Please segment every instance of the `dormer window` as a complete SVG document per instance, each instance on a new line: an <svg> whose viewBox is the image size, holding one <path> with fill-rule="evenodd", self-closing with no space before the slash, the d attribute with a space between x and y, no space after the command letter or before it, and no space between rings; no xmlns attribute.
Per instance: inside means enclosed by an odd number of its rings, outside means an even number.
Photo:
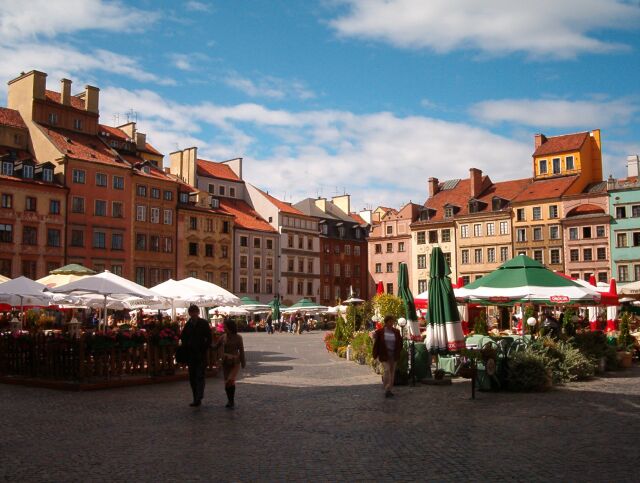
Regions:
<svg viewBox="0 0 640 483"><path fill-rule="evenodd" d="M211 208L216 209L220 207L220 202L218 198L213 198L212 196L210 203Z"/></svg>
<svg viewBox="0 0 640 483"><path fill-rule="evenodd" d="M180 203L186 204L189 203L189 193L183 192L181 192L180 195L179 199Z"/></svg>
<svg viewBox="0 0 640 483"><path fill-rule="evenodd" d="M53 169L49 168L44 168L42 171L42 180L46 182L53 182Z"/></svg>
<svg viewBox="0 0 640 483"><path fill-rule="evenodd" d="M502 209L503 209L506 204L506 200L503 199L498 197L494 197L492 200L492 211L498 211Z"/></svg>
<svg viewBox="0 0 640 483"><path fill-rule="evenodd" d="M566 156L565 159L565 167L567 171L573 170L575 169L574 162L574 156Z"/></svg>
<svg viewBox="0 0 640 483"><path fill-rule="evenodd" d="M49 113L48 118L48 120L49 124L53 125L57 125L58 121L58 117L57 113Z"/></svg>
<svg viewBox="0 0 640 483"><path fill-rule="evenodd" d="M446 206L444 210L444 217L447 218L452 218L454 215L454 210L452 206Z"/></svg>
<svg viewBox="0 0 640 483"><path fill-rule="evenodd" d="M560 158L553 158L552 161L553 174L560 174L561 170L561 162Z"/></svg>
<svg viewBox="0 0 640 483"><path fill-rule="evenodd" d="M22 175L23 179L33 179L34 175L34 169L33 165L28 164L24 164L22 168Z"/></svg>
<svg viewBox="0 0 640 483"><path fill-rule="evenodd" d="M9 176L13 176L14 172L14 163L11 161L3 161L2 164L2 175Z"/></svg>
<svg viewBox="0 0 640 483"><path fill-rule="evenodd" d="M548 172L547 160L545 158L544 160L540 160L538 164L538 168L539 174L547 174Z"/></svg>
<svg viewBox="0 0 640 483"><path fill-rule="evenodd" d="M76 130L82 131L83 128L83 124L82 119L74 119L73 123L75 131Z"/></svg>
<svg viewBox="0 0 640 483"><path fill-rule="evenodd" d="M478 204L477 200L470 200L468 204L469 213L474 213L478 212Z"/></svg>
<svg viewBox="0 0 640 483"><path fill-rule="evenodd" d="M429 219L429 214L428 210L423 210L420 212L419 219L421 221L428 221Z"/></svg>

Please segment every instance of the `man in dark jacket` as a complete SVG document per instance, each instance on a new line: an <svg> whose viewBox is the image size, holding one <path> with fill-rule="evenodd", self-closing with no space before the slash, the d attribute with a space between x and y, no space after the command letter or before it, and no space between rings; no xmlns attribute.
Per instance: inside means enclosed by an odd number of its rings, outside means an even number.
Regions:
<svg viewBox="0 0 640 483"><path fill-rule="evenodd" d="M190 318L185 325L182 332L181 337L182 344L185 348L188 356L188 363L189 378L193 396L193 401L190 406L195 407L200 406L204 395L205 381L205 372L207 360L207 353L212 341L212 336L210 327L208 322L199 316L199 309L196 305L191 305L188 310Z"/></svg>
<svg viewBox="0 0 640 483"><path fill-rule="evenodd" d="M379 360L382 364L384 369L383 376L383 383L385 391L385 397L393 397L392 389L394 385L394 377L396 368L402 349L402 337L398 329L394 327L397 320L393 315L386 315L384 318L384 326L375 331L372 353L373 358Z"/></svg>

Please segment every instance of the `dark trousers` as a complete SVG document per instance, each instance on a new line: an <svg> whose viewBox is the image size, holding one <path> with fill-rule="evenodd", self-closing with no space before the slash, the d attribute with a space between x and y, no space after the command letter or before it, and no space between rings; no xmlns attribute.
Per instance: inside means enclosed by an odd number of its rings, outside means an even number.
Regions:
<svg viewBox="0 0 640 483"><path fill-rule="evenodd" d="M204 360L197 360L191 361L188 365L189 379L193 395L193 400L196 401L202 400L204 395L205 381L205 370L206 366Z"/></svg>

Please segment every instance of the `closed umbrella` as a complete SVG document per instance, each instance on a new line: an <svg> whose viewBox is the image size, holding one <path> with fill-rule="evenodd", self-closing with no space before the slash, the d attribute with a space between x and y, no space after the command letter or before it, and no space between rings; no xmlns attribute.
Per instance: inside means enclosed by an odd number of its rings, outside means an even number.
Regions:
<svg viewBox="0 0 640 483"><path fill-rule="evenodd" d="M428 350L433 353L445 353L465 348L465 341L461 325L460 317L449 275L451 273L440 247L434 247L431 254L430 267L429 300L429 321L427 326L426 345Z"/></svg>
<svg viewBox="0 0 640 483"><path fill-rule="evenodd" d="M279 298L280 297L276 296L269 305L271 306L272 310L272 320L275 321L279 321L281 316L280 311L280 303Z"/></svg>
<svg viewBox="0 0 640 483"><path fill-rule="evenodd" d="M399 267L398 282L398 296L402 299L404 307L405 317L410 328L411 335L419 335L419 330L415 305L413 296L409 288L409 283L408 268L406 263L400 263Z"/></svg>
<svg viewBox="0 0 640 483"><path fill-rule="evenodd" d="M382 281L378 281L376 285L376 295L379 295L384 294L384 286Z"/></svg>

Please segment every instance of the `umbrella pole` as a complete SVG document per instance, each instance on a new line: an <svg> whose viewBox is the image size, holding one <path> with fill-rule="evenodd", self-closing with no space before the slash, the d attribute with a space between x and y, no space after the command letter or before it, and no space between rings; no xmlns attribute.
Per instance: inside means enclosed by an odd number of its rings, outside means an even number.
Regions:
<svg viewBox="0 0 640 483"><path fill-rule="evenodd" d="M107 295L104 295L103 317L103 325L105 333L106 333L107 327Z"/></svg>
<svg viewBox="0 0 640 483"><path fill-rule="evenodd" d="M21 302L21 307L22 329L23 331L26 327L26 315L24 309L24 297L22 296L20 296Z"/></svg>

